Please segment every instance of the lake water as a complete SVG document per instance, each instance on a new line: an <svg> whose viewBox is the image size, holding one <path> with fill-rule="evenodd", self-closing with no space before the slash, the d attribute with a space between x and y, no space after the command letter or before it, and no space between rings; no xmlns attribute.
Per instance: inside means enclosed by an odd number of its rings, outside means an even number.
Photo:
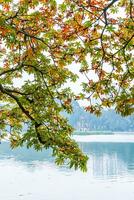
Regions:
<svg viewBox="0 0 134 200"><path fill-rule="evenodd" d="M125 142L106 141L104 142L97 141L91 142L83 142L79 143L80 146L85 153L89 156L88 167L88 173L83 173L79 171L70 170L65 167L57 167L54 163L54 159L50 156L51 152L49 151L45 151L37 153L33 150L28 150L24 148L12 151L9 147L8 143L2 143L0 146L0 200L134 200L134 143L129 141L125 143Z"/></svg>

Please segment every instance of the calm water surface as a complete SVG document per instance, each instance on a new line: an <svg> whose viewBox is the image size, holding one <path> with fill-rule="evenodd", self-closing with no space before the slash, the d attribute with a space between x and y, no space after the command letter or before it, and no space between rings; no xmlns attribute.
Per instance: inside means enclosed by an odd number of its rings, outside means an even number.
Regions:
<svg viewBox="0 0 134 200"><path fill-rule="evenodd" d="M56 167L53 159L50 151L45 151L37 153L33 150L28 150L24 148L13 151L10 149L7 143L2 143L0 146L0 200L134 200L134 143L106 143L101 142L84 143L84 142L79 144L82 149L90 158L88 162L88 172L83 174L82 172L70 170L64 167L60 168Z"/></svg>

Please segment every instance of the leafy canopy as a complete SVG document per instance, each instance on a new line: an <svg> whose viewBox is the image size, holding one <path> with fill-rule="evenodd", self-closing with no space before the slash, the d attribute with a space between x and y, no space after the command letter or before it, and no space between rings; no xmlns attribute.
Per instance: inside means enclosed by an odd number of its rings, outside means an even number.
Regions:
<svg viewBox="0 0 134 200"><path fill-rule="evenodd" d="M57 164L62 164L66 161L69 167L79 168L84 171L86 170L87 157L81 151L75 141L71 139L71 134L73 130L61 113L65 111L71 114L72 110L71 101L85 99L90 103L85 109L90 112L100 116L102 108L114 106L117 112L124 116L129 115L134 112L134 89L133 85L134 69L133 51L134 31L134 9L132 0L64 0L62 4L57 4L55 0L0 0L0 100L1 104L0 109L0 122L1 138L5 137L7 132L13 148L25 144L29 147L33 147L37 150L51 147ZM77 78L76 74L70 71L68 66L73 63L77 63L81 66L79 72L86 76L87 81L82 84L83 90L78 96L72 92L70 87L65 86L66 81L75 82ZM23 74L28 74L31 78L24 82L24 84L20 87L15 86L14 82L15 78L23 78ZM96 79L92 78L91 73L96 75Z"/></svg>

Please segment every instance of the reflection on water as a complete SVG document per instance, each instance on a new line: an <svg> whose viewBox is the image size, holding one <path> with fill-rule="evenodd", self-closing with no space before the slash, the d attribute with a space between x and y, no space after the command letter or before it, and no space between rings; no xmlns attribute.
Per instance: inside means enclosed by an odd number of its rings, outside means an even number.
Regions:
<svg viewBox="0 0 134 200"><path fill-rule="evenodd" d="M107 199L112 200L115 194L115 199L120 199L120 192L122 192L121 200L134 200L134 143L100 143L79 143L81 149L89 156L88 167L88 171L85 175L79 171L70 170L65 167L59 168L54 164L54 158L51 157L51 150L44 151L40 152L36 152L31 149L22 148L14 150L10 150L8 143L1 143L0 148L0 199L5 200L16 200L20 199L29 200L36 200L38 197L38 200L74 200L75 197L78 200L98 200L102 199L107 200ZM9 192L7 194L7 188Z"/></svg>
<svg viewBox="0 0 134 200"><path fill-rule="evenodd" d="M111 178L111 176L123 176L129 174L134 174L134 144L132 143L83 143L79 143L80 147L89 157L88 167L91 172L92 169L93 175L93 176L97 177L106 178ZM20 148L13 150L11 150L8 144L9 143L2 143L0 146L0 163L3 159L14 160L20 162L22 162L23 165L27 165L28 167L32 166L34 167L40 163L48 163L54 165L54 159L51 155L51 150L44 150L41 152L37 152L32 149ZM69 171L64 167L61 168L58 169L60 170L65 171Z"/></svg>
<svg viewBox="0 0 134 200"><path fill-rule="evenodd" d="M80 146L83 151L88 155L89 155L90 159L89 164L89 168L91 167L93 170L93 174L95 177L108 178L114 177L123 176L131 174L134 174L134 143L88 143L81 143Z"/></svg>

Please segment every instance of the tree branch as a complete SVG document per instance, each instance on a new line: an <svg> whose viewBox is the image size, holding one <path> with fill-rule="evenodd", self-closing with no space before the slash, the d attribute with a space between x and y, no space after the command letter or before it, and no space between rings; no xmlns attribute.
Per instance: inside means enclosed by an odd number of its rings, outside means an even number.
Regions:
<svg viewBox="0 0 134 200"><path fill-rule="evenodd" d="M0 86L0 91L5 94L6 94L16 101L16 102L22 111L30 120L35 122L35 119L30 115L29 111L26 110L21 103L18 98L19 97L17 97L14 95L8 90L5 90L7 89L3 87L1 83Z"/></svg>

